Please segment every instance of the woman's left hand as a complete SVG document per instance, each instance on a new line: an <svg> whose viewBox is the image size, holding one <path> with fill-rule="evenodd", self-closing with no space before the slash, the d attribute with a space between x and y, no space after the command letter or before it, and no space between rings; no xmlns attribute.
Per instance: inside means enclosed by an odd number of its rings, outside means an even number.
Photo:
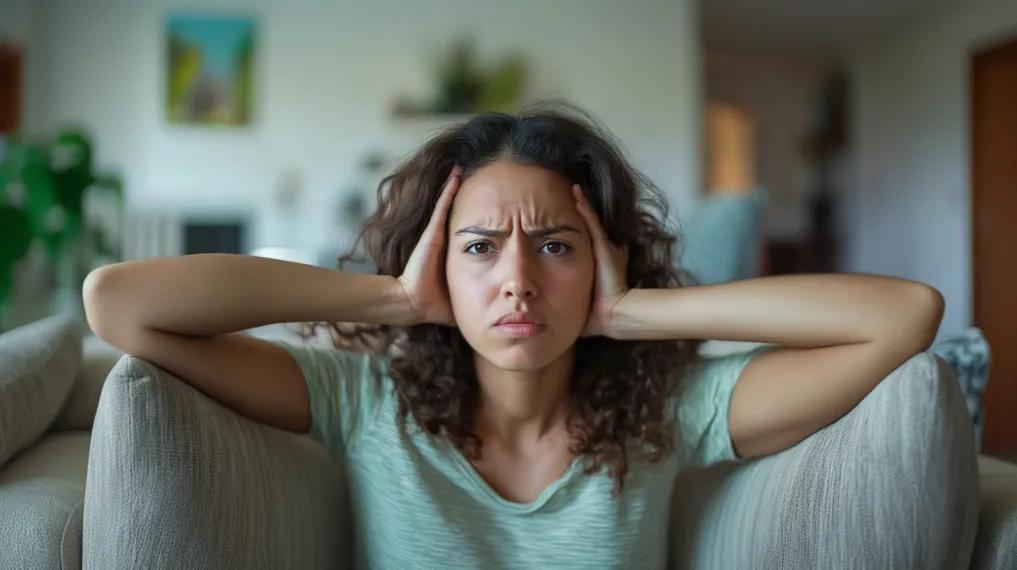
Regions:
<svg viewBox="0 0 1017 570"><path fill-rule="evenodd" d="M584 220L591 236L596 268L594 294L588 319L581 336L590 336L601 335L610 337L615 307L629 291L626 280L628 257L628 247L615 245L608 238L595 211L582 192L578 184L573 184L572 191L577 205L577 209Z"/></svg>

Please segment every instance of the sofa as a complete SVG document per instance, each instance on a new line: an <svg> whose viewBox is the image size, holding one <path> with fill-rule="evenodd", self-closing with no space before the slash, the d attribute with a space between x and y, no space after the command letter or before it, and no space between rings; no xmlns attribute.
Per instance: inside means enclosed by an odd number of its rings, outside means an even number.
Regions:
<svg viewBox="0 0 1017 570"><path fill-rule="evenodd" d="M343 467L310 437L264 425L231 411L156 365L109 347L72 318L56 315L0 335L0 569L69 568L346 568L352 547ZM755 460L686 470L675 479L671 526L671 568L1017 568L1017 466L976 452L970 418L952 372L941 357L924 351L900 366L848 414L788 450Z"/></svg>

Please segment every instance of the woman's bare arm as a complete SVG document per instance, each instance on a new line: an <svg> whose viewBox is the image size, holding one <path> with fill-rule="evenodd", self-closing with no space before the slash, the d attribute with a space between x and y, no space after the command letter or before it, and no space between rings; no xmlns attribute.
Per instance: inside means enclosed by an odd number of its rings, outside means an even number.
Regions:
<svg viewBox="0 0 1017 570"><path fill-rule="evenodd" d="M305 382L295 361L282 347L237 331L273 323L320 321L401 324L416 322L396 277L358 274L279 260L231 254L200 254L124 262L95 269L85 280L83 296L87 320L94 333L120 349L164 368L219 402L255 420L299 432L309 431L310 415Z"/></svg>
<svg viewBox="0 0 1017 570"><path fill-rule="evenodd" d="M932 344L941 321L945 304L942 293L926 284L893 277L861 274L821 274L813 275L781 275L678 289L633 289L617 304L616 325L610 336L621 339L671 339L694 338L771 343L778 345L754 358L742 371L733 392L728 418L731 437L737 453L744 458L761 456L788 448L847 413L897 367Z"/></svg>
<svg viewBox="0 0 1017 570"><path fill-rule="evenodd" d="M406 324L410 322L404 294L394 277L351 273L280 260L233 254L198 254L182 256L129 261L101 267L90 273L85 280L84 295L89 323L96 332L102 331L115 338L119 330L125 328L132 332L141 327L188 335L213 335L237 331L274 323L318 321Z"/></svg>

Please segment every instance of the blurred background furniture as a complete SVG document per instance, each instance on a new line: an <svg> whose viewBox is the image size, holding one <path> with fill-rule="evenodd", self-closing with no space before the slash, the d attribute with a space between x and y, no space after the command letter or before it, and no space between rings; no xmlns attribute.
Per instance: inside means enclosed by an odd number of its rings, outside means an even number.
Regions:
<svg viewBox="0 0 1017 570"><path fill-rule="evenodd" d="M704 285L746 279L760 276L760 253L765 246L760 231L761 220L769 200L769 194L765 188L759 187L750 192L742 193L709 193L699 198L693 207L683 232L684 251L678 255L675 265L691 272Z"/></svg>

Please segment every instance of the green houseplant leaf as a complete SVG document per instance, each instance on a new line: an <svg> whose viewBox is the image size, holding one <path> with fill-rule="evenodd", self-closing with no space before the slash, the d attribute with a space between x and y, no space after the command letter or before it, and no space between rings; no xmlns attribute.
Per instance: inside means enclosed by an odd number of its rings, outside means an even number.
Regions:
<svg viewBox="0 0 1017 570"><path fill-rule="evenodd" d="M28 216L23 211L3 204L0 208L0 228L3 228L2 237L0 241L0 307L11 292L13 280L12 275L15 262L24 256L29 247L32 237Z"/></svg>

